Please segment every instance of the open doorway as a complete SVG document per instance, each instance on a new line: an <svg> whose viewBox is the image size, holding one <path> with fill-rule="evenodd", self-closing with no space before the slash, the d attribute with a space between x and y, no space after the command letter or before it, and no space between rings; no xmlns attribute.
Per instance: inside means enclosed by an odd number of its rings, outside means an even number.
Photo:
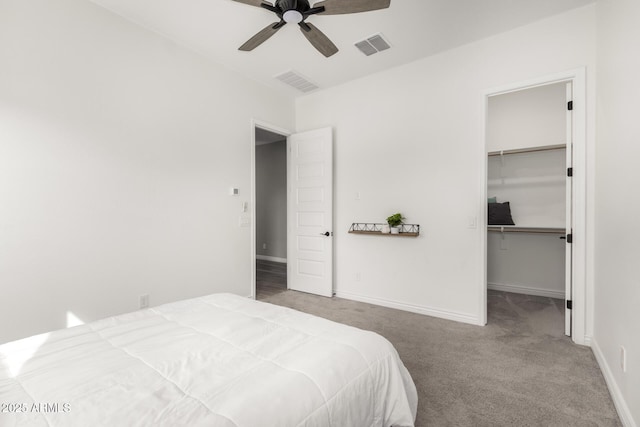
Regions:
<svg viewBox="0 0 640 427"><path fill-rule="evenodd" d="M505 316L514 322L523 322L522 327L535 333L556 336L571 335L571 327L572 253L571 249L572 217L572 182L570 170L572 166L572 81L561 81L492 96L488 98L487 121L487 192L488 200L487 267L488 309L489 321Z"/></svg>
<svg viewBox="0 0 640 427"><path fill-rule="evenodd" d="M287 290L287 146L286 135L256 126L255 131L255 242L256 252L255 297L259 300Z"/></svg>
<svg viewBox="0 0 640 427"><path fill-rule="evenodd" d="M277 291L294 290L329 297L333 295L333 142L332 128L321 128L293 134L287 131L252 121L252 213L255 220L252 226L252 298L263 299L256 288L259 273L273 273L274 267L282 273L275 284L273 274L265 274L270 289L260 286L267 291ZM274 177L279 177L276 191L268 188ZM283 157L281 146L271 144L285 140ZM262 271L256 271L257 261L268 261L259 263ZM270 153L263 156L263 150Z"/></svg>

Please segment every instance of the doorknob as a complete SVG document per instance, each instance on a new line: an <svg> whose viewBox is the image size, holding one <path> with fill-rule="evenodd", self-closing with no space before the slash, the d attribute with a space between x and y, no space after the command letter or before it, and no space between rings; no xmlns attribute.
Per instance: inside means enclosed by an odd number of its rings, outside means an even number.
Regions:
<svg viewBox="0 0 640 427"><path fill-rule="evenodd" d="M331 233L327 231L328 232L322 233L320 234L326 236L327 236L327 237L331 235Z"/></svg>

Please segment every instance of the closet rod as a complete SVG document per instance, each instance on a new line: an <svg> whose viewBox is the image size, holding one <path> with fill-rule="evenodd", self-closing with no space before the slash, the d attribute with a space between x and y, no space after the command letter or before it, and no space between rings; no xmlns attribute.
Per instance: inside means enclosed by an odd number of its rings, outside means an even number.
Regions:
<svg viewBox="0 0 640 427"><path fill-rule="evenodd" d="M548 228L524 227L502 226L488 226L487 230L493 232L523 233L542 234L565 234L566 230L563 228Z"/></svg>
<svg viewBox="0 0 640 427"><path fill-rule="evenodd" d="M547 151L566 149L566 144L560 144L558 145L554 145L534 147L520 149L516 149L496 151L488 152L489 157L505 155L512 154L516 154Z"/></svg>

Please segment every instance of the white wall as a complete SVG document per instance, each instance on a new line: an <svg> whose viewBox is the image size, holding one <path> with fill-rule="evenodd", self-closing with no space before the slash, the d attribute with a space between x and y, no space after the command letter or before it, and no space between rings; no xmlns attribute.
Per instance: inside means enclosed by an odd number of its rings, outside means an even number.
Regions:
<svg viewBox="0 0 640 427"><path fill-rule="evenodd" d="M84 0L0 0L0 287L0 342L66 326L67 311L86 321L136 309L140 294L149 294L152 305L218 291L251 295L251 228L239 228L240 202L250 200L251 118L255 118L286 127L293 127L293 102L130 23ZM229 197L228 188L240 187L240 197Z"/></svg>
<svg viewBox="0 0 640 427"><path fill-rule="evenodd" d="M489 232L487 238L487 281L489 289L562 299L565 299L565 240L561 240L557 234L534 234Z"/></svg>
<svg viewBox="0 0 640 427"><path fill-rule="evenodd" d="M640 157L640 121L638 115L640 57L637 53L640 36L640 3L636 0L599 0L598 5L598 91L597 95L598 117L597 127L596 184L595 323L593 345L626 426L640 426L640 277L640 223L640 198L637 186L640 181L640 169L637 164ZM627 353L627 371L623 372L620 366L620 346L625 346Z"/></svg>
<svg viewBox="0 0 640 427"><path fill-rule="evenodd" d="M403 66L298 99L296 110L298 131L332 125L335 130L335 284L338 295L384 304L474 323L480 323L483 286L482 226L470 228L470 223L479 218L486 207L484 196L484 110L483 95L491 88L583 66L589 71L589 93L593 93L594 83L592 73L595 61L594 6L589 6ZM404 213L408 222L422 225L419 238L388 238L346 234L352 222L383 222L388 215L397 211Z"/></svg>
<svg viewBox="0 0 640 427"><path fill-rule="evenodd" d="M487 152L561 144L566 144L566 83L562 82L493 96L488 99L489 109L489 116L487 126Z"/></svg>

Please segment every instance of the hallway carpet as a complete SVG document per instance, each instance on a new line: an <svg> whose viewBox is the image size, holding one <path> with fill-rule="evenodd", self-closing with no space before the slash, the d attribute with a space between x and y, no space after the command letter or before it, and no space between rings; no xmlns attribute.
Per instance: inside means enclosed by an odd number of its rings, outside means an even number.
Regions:
<svg viewBox="0 0 640 427"><path fill-rule="evenodd" d="M277 262L262 260L256 260L256 295L258 300L268 297L287 290L287 279L286 275L287 271L287 264Z"/></svg>

